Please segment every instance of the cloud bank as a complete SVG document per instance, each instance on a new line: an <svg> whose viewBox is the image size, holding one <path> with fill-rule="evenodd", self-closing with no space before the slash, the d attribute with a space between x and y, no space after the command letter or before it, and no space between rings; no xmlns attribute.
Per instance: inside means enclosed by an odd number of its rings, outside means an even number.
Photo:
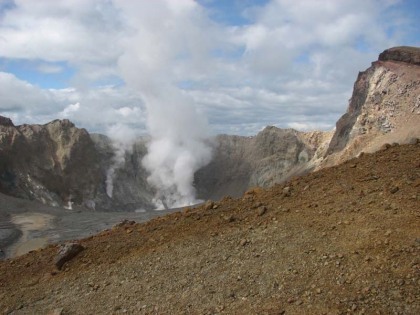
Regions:
<svg viewBox="0 0 420 315"><path fill-rule="evenodd" d="M146 131L144 92L132 89L120 65L122 59L130 54L141 60L142 68L137 74L143 80L141 88L150 91L164 77L172 88L194 102L196 109L208 118L212 133L253 134L269 123L282 127L296 126L326 129L332 128L336 120L345 109L357 72L366 68L382 50L395 45L420 45L418 22L420 9L417 1L345 0L340 1L282 0L235 2L230 7L218 5L217 1L168 0L164 1L74 0L40 1L18 0L0 0L0 112L13 118L17 123L42 122L66 116L91 131L105 132L116 120L141 132ZM72 111L70 106L77 103L79 108ZM164 69L156 69L164 59Z"/></svg>

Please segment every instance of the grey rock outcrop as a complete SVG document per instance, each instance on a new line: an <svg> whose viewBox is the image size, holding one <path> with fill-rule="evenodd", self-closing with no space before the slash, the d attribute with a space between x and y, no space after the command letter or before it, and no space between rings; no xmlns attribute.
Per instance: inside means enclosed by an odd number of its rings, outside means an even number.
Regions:
<svg viewBox="0 0 420 315"><path fill-rule="evenodd" d="M198 171L195 176L195 181L199 198L206 199L219 199L225 195L240 196L249 188L254 186L267 187L285 180L292 176L301 174L311 169L309 162L314 156L317 149L314 145L315 138L322 137L323 132L314 135L311 143L309 134L290 129L280 129L272 126L266 128L254 137L249 137L221 135L216 138L213 159L208 165Z"/></svg>
<svg viewBox="0 0 420 315"><path fill-rule="evenodd" d="M139 209L149 210L154 208L152 201L154 194L154 190L147 182L148 173L143 167L141 162L147 151L146 145L147 137L142 137L128 147L118 148L109 137L98 134L92 134L91 137L95 145L95 147L100 157L100 167L105 177L105 181L108 179L110 170L113 170L112 183L112 188L112 196L106 196L102 199L105 209L110 209L132 211ZM116 154L117 150L121 152Z"/></svg>
<svg viewBox="0 0 420 315"><path fill-rule="evenodd" d="M14 126L12 122L0 125L0 190L5 193L27 199L36 199L48 204L67 206L71 201L80 204L85 200L92 199L96 195L97 183L101 181L102 176L99 167L99 157L94 149L92 141L86 129L78 129L69 120L56 120L44 125L28 125Z"/></svg>

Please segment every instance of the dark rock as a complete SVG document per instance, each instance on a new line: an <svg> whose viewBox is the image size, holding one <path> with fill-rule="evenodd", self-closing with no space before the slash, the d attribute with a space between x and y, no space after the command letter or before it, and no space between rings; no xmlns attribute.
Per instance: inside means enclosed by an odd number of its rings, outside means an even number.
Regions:
<svg viewBox="0 0 420 315"><path fill-rule="evenodd" d="M379 60L382 61L395 61L408 63L416 65L420 65L420 48L416 47L400 46L402 47L394 47L386 50L382 52L379 56Z"/></svg>
<svg viewBox="0 0 420 315"><path fill-rule="evenodd" d="M394 194L394 193L398 192L399 188L398 186L393 186L392 188L391 186L390 193Z"/></svg>
<svg viewBox="0 0 420 315"><path fill-rule="evenodd" d="M14 127L14 125L11 119L0 115L0 125L6 126L9 127Z"/></svg>
<svg viewBox="0 0 420 315"><path fill-rule="evenodd" d="M85 250L83 246L77 243L67 243L63 245L62 245L55 260L55 265L60 271L64 264L72 259L76 256L82 251Z"/></svg>

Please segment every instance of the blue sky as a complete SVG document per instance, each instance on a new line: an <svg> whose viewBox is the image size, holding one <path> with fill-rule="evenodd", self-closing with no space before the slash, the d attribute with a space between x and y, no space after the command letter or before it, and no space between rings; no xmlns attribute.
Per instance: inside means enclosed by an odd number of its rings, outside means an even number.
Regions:
<svg viewBox="0 0 420 315"><path fill-rule="evenodd" d="M144 134L150 126L147 121L150 96L161 98L161 102L171 102L166 95L182 95L183 102L191 103L195 111L209 122L210 133L254 134L267 125L306 130L317 129L327 130L333 128L336 121L346 108L357 73L367 68L385 48L403 45L420 46L420 2L413 0L400 1L394 0L218 0L179 0L133 1L89 0L23 1L0 0L0 114L11 117L17 123L44 123L57 118L67 118L90 131L106 133L118 126Z"/></svg>

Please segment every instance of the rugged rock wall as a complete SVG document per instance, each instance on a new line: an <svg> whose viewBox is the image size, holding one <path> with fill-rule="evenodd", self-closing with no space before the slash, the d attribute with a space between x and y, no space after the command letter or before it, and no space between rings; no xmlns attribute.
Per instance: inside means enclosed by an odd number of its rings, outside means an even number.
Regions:
<svg viewBox="0 0 420 315"><path fill-rule="evenodd" d="M0 192L21 198L38 200L46 204L67 208L75 207L80 209L93 210L125 210L148 209L154 208L151 202L153 193L146 181L147 175L140 163L146 151L144 143L141 139L127 150L116 160L116 149L108 137L100 135L91 135L84 129L77 128L69 120L56 120L44 125L28 125L14 126L10 119L0 116ZM113 178L113 193L111 197L107 193L107 182L108 172L112 167L115 172Z"/></svg>
<svg viewBox="0 0 420 315"><path fill-rule="evenodd" d="M94 149L93 144L87 131L83 129L78 129L68 120L57 120L45 125L28 125L14 126L10 120L2 117L0 127L0 191L16 196L28 199L36 199L52 205L68 206L69 200L79 204L89 200L93 200L97 192L97 183L101 181L102 177L99 167L99 157Z"/></svg>
<svg viewBox="0 0 420 315"><path fill-rule="evenodd" d="M282 181L294 175L302 174L311 168L308 163L314 156L321 139L325 134L321 132L311 133L304 133L291 129L281 129L274 127L267 127L255 137L248 137L221 135L216 138L213 158L209 165L196 172L195 181L199 197L205 199L219 199L225 195L238 196L244 193L248 188L256 186L267 187Z"/></svg>
<svg viewBox="0 0 420 315"><path fill-rule="evenodd" d="M146 153L146 138L139 138L136 143L127 147L123 147L119 146L106 136L98 134L92 134L91 137L100 156L100 167L105 177L104 188L106 192L106 185L112 185L112 194L110 197L108 192L102 202L104 208L108 209L132 211L141 209L148 210L155 208L151 201L154 196L154 192L147 182L147 171L142 167L141 162ZM109 173L113 171L113 176Z"/></svg>
<svg viewBox="0 0 420 315"><path fill-rule="evenodd" d="M376 150L383 144L387 142L395 142L404 143L420 136L420 48L408 47L398 47L387 50L380 54L379 60L375 62L365 71L360 73L355 83L352 97L349 104L347 112L339 119L336 125L336 130L332 138L326 153L326 161L319 166L333 165L364 152L371 152Z"/></svg>
<svg viewBox="0 0 420 315"><path fill-rule="evenodd" d="M69 202L80 204L92 205L98 193L98 187L97 183L102 181L103 177L99 167L99 157L94 148L93 143L86 129L78 129L68 120L56 120L45 125L27 125L15 126L9 121L2 117L0 127L0 188L2 192L22 198L39 200L45 203L58 206L70 206Z"/></svg>

